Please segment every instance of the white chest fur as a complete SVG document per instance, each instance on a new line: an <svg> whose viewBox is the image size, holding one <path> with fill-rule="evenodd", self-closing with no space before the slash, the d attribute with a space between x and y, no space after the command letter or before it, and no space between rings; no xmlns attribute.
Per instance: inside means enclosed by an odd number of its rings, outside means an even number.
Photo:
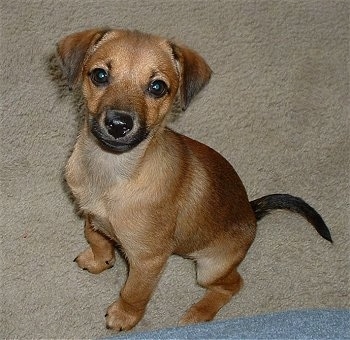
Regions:
<svg viewBox="0 0 350 340"><path fill-rule="evenodd" d="M133 176L135 175L136 170L146 146L141 145L128 152L120 154L115 154L103 151L93 138L83 131L79 137L66 167L66 176L67 182L75 198L79 208L84 214L92 215L95 220L95 227L101 229L110 235L109 218L111 209L115 210L122 209L125 196L125 189Z"/></svg>

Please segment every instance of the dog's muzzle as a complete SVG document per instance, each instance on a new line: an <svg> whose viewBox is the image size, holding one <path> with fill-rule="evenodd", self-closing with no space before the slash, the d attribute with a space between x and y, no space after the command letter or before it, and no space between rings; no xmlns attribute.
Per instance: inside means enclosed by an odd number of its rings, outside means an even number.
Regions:
<svg viewBox="0 0 350 340"><path fill-rule="evenodd" d="M119 153L127 151L133 148L146 138L148 134L146 129L140 122L136 114L111 109L107 109L104 120L100 121L93 117L90 118L90 128L92 133L100 143L102 147L106 148L110 151Z"/></svg>

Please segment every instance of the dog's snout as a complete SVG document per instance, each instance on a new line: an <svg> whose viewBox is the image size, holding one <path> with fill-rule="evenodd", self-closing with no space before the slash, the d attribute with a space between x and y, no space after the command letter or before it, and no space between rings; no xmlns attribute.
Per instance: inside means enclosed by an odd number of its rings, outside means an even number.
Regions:
<svg viewBox="0 0 350 340"><path fill-rule="evenodd" d="M105 121L105 125L109 134L115 138L119 138L123 137L129 132L132 130L134 124L133 119L131 115L123 112L121 112L114 110L108 110L106 116Z"/></svg>

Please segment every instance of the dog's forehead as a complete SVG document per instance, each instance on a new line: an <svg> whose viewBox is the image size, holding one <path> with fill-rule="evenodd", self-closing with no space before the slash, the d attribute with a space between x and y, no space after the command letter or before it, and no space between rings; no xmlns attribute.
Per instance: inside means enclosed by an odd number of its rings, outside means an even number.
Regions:
<svg viewBox="0 0 350 340"><path fill-rule="evenodd" d="M163 38L135 31L110 31L94 46L90 54L89 63L108 63L117 66L127 68L139 66L145 68L169 67L169 65L174 63L171 46L167 40Z"/></svg>

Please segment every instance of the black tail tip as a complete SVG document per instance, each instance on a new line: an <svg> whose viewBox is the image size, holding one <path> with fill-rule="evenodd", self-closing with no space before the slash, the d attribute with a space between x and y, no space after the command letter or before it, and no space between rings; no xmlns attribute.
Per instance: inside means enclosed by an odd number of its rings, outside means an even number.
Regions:
<svg viewBox="0 0 350 340"><path fill-rule="evenodd" d="M320 234L322 237L328 241L333 244L333 240L331 236L330 232L325 232L324 230L323 234Z"/></svg>
<svg viewBox="0 0 350 340"><path fill-rule="evenodd" d="M319 234L323 238L331 243L333 243L330 231L320 215L319 216L318 212L302 199L288 194L272 194L260 198L250 202L254 212L257 220L261 219L263 217L273 210L280 209L288 210L295 213L299 214L311 223Z"/></svg>

